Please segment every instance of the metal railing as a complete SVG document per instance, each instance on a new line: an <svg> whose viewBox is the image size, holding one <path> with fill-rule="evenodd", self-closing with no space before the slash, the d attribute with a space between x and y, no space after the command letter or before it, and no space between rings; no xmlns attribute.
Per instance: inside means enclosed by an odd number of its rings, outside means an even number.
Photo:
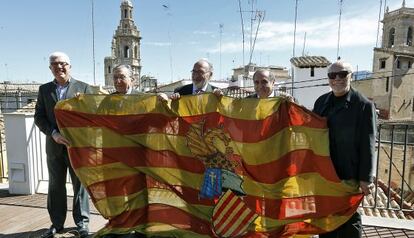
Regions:
<svg viewBox="0 0 414 238"><path fill-rule="evenodd" d="M372 194L365 197L360 209L365 215L389 218L408 219L414 219L414 193L413 189L414 183L413 171L414 147L414 122L396 123L383 122L378 125L377 144L377 162L375 187Z"/></svg>

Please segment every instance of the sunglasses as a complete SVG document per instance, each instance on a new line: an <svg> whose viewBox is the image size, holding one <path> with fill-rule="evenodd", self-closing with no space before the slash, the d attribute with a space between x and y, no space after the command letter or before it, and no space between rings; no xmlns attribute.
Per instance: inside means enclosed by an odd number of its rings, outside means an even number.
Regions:
<svg viewBox="0 0 414 238"><path fill-rule="evenodd" d="M342 79L346 78L349 73L348 71L339 71L341 72L336 72L328 73L328 78L331 79L336 79L337 76Z"/></svg>

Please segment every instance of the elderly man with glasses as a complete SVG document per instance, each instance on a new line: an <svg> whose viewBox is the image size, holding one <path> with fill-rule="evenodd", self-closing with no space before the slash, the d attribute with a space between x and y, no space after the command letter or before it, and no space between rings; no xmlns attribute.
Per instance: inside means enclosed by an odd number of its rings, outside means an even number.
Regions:
<svg viewBox="0 0 414 238"><path fill-rule="evenodd" d="M200 59L194 64L192 72L192 84L185 85L181 87L175 89L173 94L168 97L172 100L178 100L181 95L194 95L206 92L211 92L218 96L222 96L223 92L219 89L208 83L212 77L213 73L213 66L208 60L204 59ZM164 93L160 93L159 98L165 102L168 98Z"/></svg>
<svg viewBox="0 0 414 238"><path fill-rule="evenodd" d="M342 61L338 61L328 66L328 80L332 91L320 96L316 101L314 105L313 111L319 115L326 118L329 130L330 156L337 174L342 181L353 186L358 187L366 195L370 194L370 187L372 186L374 165L375 161L375 144L376 120L375 109L373 103L360 93L353 89L350 84L352 73L352 68L350 64ZM335 230L326 234L318 235L322 238L331 237L362 237L361 216L356 212L347 222Z"/></svg>
<svg viewBox="0 0 414 238"><path fill-rule="evenodd" d="M67 202L66 177L68 170L70 175L74 192L72 214L79 233L79 237L87 237L89 232L88 227L90 211L87 192L78 179L70 163L68 155L67 147L70 146L70 141L60 134L54 114L54 107L58 101L74 97L82 93L91 93L91 89L88 84L77 80L71 77L71 65L69 57L65 53L59 52L53 52L49 58L50 65L49 67L54 77L52 81L40 86L34 116L35 123L38 127L46 136L46 147L47 163L49 178L47 202L47 207L52 225L41 237L44 238L53 238L55 234L63 231L67 212Z"/></svg>

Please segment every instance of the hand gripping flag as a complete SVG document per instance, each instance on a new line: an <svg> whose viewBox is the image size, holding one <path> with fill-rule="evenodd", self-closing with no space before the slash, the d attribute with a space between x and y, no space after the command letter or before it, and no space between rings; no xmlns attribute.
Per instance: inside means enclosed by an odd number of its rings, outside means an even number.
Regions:
<svg viewBox="0 0 414 238"><path fill-rule="evenodd" d="M86 187L95 206L101 215L108 219L108 223L97 233L97 237L107 234L125 234L134 231L152 236L181 237L286 237L296 234L317 234L333 230L345 222L356 210L362 197L356 186L352 186L339 180L329 157L328 132L325 119L319 117L302 107L279 98L263 99L237 99L226 97L218 98L211 94L202 94L191 96L182 96L180 100L167 103L158 101L156 95L85 95L60 102L56 105L55 112L60 130L71 142L69 153L71 163L82 184ZM206 179L211 182L214 199L201 196Z"/></svg>

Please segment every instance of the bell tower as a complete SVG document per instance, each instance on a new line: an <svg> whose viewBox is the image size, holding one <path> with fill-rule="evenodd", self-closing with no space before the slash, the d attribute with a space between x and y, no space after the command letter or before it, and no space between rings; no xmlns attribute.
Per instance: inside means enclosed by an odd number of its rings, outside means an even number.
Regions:
<svg viewBox="0 0 414 238"><path fill-rule="evenodd" d="M136 87L139 87L139 81L141 73L140 41L141 39L140 32L134 22L133 17L133 6L131 0L122 0L120 7L120 13L121 17L120 22L116 30L112 40L111 49L111 56L105 57L104 61L104 65L105 85L113 85L112 76L112 69L120 64L125 64L130 65L133 71L134 75L134 83Z"/></svg>

